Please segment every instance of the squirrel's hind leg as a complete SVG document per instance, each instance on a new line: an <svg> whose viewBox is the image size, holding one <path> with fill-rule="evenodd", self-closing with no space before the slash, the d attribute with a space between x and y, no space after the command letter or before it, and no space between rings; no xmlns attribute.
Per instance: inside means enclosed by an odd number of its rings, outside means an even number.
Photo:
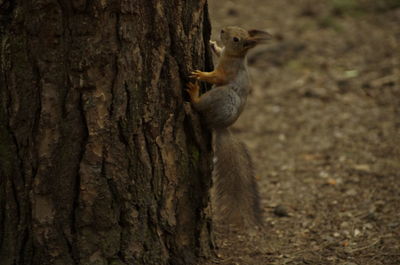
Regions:
<svg viewBox="0 0 400 265"><path fill-rule="evenodd" d="M200 101L200 94L199 96L200 89L199 85L196 81L196 83L188 83L187 85L188 89L186 89L190 97L192 103L196 103Z"/></svg>

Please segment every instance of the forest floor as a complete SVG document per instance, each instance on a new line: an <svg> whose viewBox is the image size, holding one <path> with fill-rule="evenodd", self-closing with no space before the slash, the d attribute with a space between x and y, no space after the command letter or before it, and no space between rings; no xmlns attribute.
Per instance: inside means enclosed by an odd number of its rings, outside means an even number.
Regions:
<svg viewBox="0 0 400 265"><path fill-rule="evenodd" d="M213 39L218 39L218 33L222 26L237 25L249 29L253 28L269 30L275 37L271 42L252 51L248 58L253 84L253 90L244 113L234 127L235 135L247 144L255 162L266 226L264 231L251 235L247 231L229 232L220 224L215 224L217 255L208 264L238 265L293 264L338 264L343 265L400 264L400 8L388 8L383 3L396 5L399 1L339 0L320 1L316 0L237 0L231 1L209 0L209 8L213 29Z"/></svg>

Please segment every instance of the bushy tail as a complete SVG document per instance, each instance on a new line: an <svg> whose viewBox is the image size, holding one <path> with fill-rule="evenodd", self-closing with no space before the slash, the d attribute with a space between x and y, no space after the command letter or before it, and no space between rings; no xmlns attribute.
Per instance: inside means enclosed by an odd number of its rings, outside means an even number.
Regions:
<svg viewBox="0 0 400 265"><path fill-rule="evenodd" d="M262 214L259 197L258 189L254 174L254 166L246 146L241 142L235 139L227 128L215 129L214 144L216 160L214 172L215 178L214 182L215 200L217 207L219 216L231 223L245 222L247 224L254 224L262 226Z"/></svg>

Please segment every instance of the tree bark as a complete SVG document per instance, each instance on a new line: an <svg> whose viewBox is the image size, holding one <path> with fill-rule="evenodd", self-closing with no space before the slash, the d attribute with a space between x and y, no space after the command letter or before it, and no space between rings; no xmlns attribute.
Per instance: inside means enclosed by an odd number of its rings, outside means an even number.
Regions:
<svg viewBox="0 0 400 265"><path fill-rule="evenodd" d="M78 264L192 264L209 255L212 247L208 192L211 182L211 154L210 137L184 100L184 89L190 69L210 69L211 61L208 46L210 31L206 2L197 0L180 1L176 0L86 0L0 0L0 180L0 265L23 264L51 265Z"/></svg>

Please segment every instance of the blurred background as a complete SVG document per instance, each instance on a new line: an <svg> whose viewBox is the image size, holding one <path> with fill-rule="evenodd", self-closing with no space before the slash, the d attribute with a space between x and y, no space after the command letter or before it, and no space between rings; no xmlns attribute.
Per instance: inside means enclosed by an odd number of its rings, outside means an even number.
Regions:
<svg viewBox="0 0 400 265"><path fill-rule="evenodd" d="M213 39L218 41L218 33L223 26L236 25L248 29L264 29L274 35L274 39L268 44L256 48L247 56L254 85L246 109L234 127L235 134L247 144L255 162L265 211L266 233L250 239L247 235L229 233L217 225L218 260L213 263L234 264L400 264L400 0L261 0L233 1L209 0L209 9L213 31Z"/></svg>

